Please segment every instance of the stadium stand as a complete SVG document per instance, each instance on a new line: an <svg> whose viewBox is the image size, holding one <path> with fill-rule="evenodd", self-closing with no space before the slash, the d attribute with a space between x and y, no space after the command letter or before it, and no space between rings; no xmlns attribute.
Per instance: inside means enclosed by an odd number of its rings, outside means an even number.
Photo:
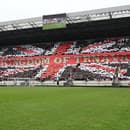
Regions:
<svg viewBox="0 0 130 130"><path fill-rule="evenodd" d="M64 28L58 28L48 29L48 30L43 27L47 26L43 23L48 19L44 19L44 15L40 17L17 20L4 22L0 22L0 41L1 45L0 52L0 84L13 84L12 80L17 81L21 81L15 84L28 84L30 81L32 84L39 84L46 83L43 85L48 85L49 83L52 85L56 83L59 85L59 81L66 85L68 84L73 85L73 81L77 85L105 85L112 85L116 84L118 78L123 84L128 85L130 80L130 16L130 5L124 5L126 6L121 6L87 11L68 13L51 15L47 15L48 18L54 18L53 20L49 19L51 22L62 16L65 25Z"/></svg>
<svg viewBox="0 0 130 130"><path fill-rule="evenodd" d="M66 80L71 77L74 80L86 80L84 81L93 80L112 80L116 72L117 66L120 69L118 75L121 80L130 80L130 37L115 37L117 38L97 39L91 40L73 41L53 43L49 43L43 44L39 43L31 45L19 45L15 46L3 47L0 51L0 77L2 81L2 79L17 78L32 78L36 80L46 81L47 80ZM86 59L82 59L84 56Z"/></svg>

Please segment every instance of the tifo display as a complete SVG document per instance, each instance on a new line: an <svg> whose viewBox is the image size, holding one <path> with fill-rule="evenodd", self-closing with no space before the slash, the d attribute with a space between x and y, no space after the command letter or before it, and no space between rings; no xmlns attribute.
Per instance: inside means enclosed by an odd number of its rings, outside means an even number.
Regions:
<svg viewBox="0 0 130 130"><path fill-rule="evenodd" d="M19 45L8 47L3 47L0 51L0 79L7 79L11 77L20 78L24 77L25 78L33 78L37 80L54 80L58 79L65 80L70 77L75 80L112 80L114 76L118 73L119 80L129 80L130 78L130 38L128 37L117 37L119 38L97 39L88 40L80 41L72 41L52 43L38 43L27 45Z"/></svg>

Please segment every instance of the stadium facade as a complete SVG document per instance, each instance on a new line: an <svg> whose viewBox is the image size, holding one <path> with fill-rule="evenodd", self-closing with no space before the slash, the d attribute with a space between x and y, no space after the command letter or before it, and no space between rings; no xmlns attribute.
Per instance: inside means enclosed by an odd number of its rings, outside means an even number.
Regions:
<svg viewBox="0 0 130 130"><path fill-rule="evenodd" d="M82 84L88 84L96 83L94 85L98 83L102 84L106 82L110 84L123 85L129 85L130 75L130 6L128 5L126 6L114 7L110 8L100 9L88 11L64 14L66 25L64 28L60 28L45 30L43 29L45 25L43 25L43 17L40 17L0 23L0 41L1 45L0 56L0 74L1 84L6 83L10 84L14 84L14 80L19 80L19 84L28 82L33 80L34 81L32 84L44 82L58 81L55 83L59 84L59 80L64 85L75 83L75 85L80 82ZM58 17L58 21L62 21ZM53 16L59 16L57 15L51 15Z"/></svg>

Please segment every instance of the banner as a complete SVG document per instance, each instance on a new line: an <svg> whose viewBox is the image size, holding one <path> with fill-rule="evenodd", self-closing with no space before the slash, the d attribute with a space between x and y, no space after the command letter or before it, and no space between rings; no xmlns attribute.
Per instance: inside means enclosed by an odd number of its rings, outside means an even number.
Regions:
<svg viewBox="0 0 130 130"><path fill-rule="evenodd" d="M17 56L15 57L1 57L0 60L0 67L3 68L9 67L24 66L28 66L43 65L41 66L48 65L65 65L70 64L87 63L103 63L120 62L130 62L130 52L115 52L111 53L102 53L86 54L68 55L58 55L42 56L24 57Z"/></svg>

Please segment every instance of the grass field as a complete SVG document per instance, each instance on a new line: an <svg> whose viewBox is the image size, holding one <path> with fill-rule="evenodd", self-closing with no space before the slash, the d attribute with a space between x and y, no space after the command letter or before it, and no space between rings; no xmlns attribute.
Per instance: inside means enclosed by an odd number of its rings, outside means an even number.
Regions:
<svg viewBox="0 0 130 130"><path fill-rule="evenodd" d="M0 87L0 130L130 130L130 88L71 88L67 87L67 88L62 87L58 88L58 87L53 88L41 87L26 88L6 87Z"/></svg>

